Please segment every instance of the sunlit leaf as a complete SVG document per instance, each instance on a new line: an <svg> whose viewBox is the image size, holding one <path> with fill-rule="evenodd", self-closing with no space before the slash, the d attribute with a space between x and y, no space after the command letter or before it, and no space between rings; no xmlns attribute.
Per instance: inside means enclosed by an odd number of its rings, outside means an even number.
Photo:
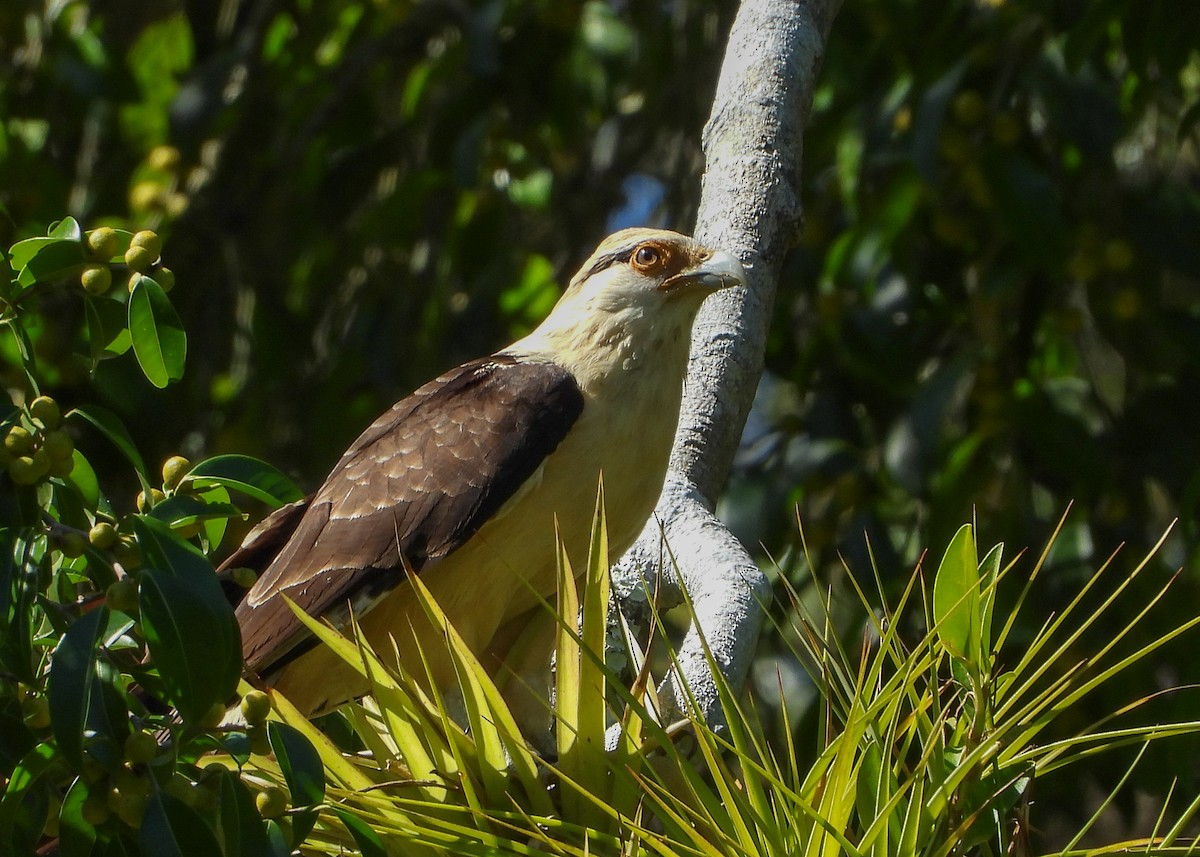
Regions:
<svg viewBox="0 0 1200 857"><path fill-rule="evenodd" d="M947 649L960 658L968 660L979 650L979 576L972 525L964 524L956 533L946 550L936 575L933 593L933 611L939 638Z"/></svg>
<svg viewBox="0 0 1200 857"><path fill-rule="evenodd" d="M302 499L304 495L293 481L276 468L264 462L249 456L231 454L218 456L202 461L193 466L183 481L199 489L216 485L245 494L270 505L274 508Z"/></svg>
<svg viewBox="0 0 1200 857"><path fill-rule="evenodd" d="M139 278L129 298L128 311L128 327L134 351L147 379L157 387L162 388L182 377L186 355L186 335L177 314L163 290L152 278L144 276Z"/></svg>

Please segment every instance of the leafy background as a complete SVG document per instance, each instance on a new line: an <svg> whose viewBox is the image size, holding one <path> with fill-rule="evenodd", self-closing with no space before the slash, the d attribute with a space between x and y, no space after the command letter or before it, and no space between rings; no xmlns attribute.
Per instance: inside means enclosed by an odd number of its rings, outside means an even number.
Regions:
<svg viewBox="0 0 1200 857"><path fill-rule="evenodd" d="M97 372L104 405L123 415L149 459L237 452L266 457L311 488L365 423L398 397L452 364L498 347L535 323L588 249L611 228L639 222L691 228L702 165L699 142L735 4L727 2L323 2L112 3L5 3L0 15L0 246L41 232L66 211L85 224L159 229L181 285L171 296L191 336L186 379L159 395L127 360L105 361ZM1180 567L1185 577L1162 620L1177 623L1195 612L1200 445L1196 392L1200 376L1199 4L1124 0L856 0L836 20L806 143L806 229L780 284L765 377L722 514L782 577L841 585L844 566L899 582L928 545L942 544L975 513L982 541L1039 551L1070 502L1074 505L1037 593L1049 616L1114 549L1129 568L1179 518L1140 586L1154 588ZM33 333L40 366L65 408L82 403L88 363L78 357L83 321L78 303L47 296L47 323ZM1097 711L1166 685L1200 680L1200 666L1188 649L1172 649ZM1189 754L1176 751L1143 764L1136 784L1160 792L1174 775L1195 789ZM9 339L0 342L8 387L21 386ZM1094 781L1111 786L1121 767L1098 762ZM776 645L768 633L760 673L773 674ZM1136 805L1128 802L1115 824L1136 823ZM798 510L808 547L805 562L794 518ZM1063 790L1068 811L1080 792Z"/></svg>

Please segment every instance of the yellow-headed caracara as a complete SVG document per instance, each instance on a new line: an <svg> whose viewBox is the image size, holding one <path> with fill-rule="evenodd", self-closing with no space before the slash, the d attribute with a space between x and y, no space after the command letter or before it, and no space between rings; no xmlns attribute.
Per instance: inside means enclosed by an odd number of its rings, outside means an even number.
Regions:
<svg viewBox="0 0 1200 857"><path fill-rule="evenodd" d="M545 615L533 592L553 600L556 584L555 518L568 551L586 551L599 477L604 480L610 552L618 558L638 537L661 492L678 417L693 322L703 298L719 289L744 282L738 261L675 232L629 228L607 238L584 264L546 320L534 332L497 353L451 370L400 401L368 428L342 457L319 490L305 501L279 510L258 526L225 565L256 565L262 573L237 609L246 664L308 714L324 712L367 691L364 680L309 635L282 597L342 628L352 610L372 646L386 659L393 652L391 637L411 672L423 675L414 637L431 663L434 684L445 690L456 686L453 667L407 583L403 563L419 573L449 618L483 662L496 668L519 633ZM549 650L543 650L539 665L548 666Z"/></svg>

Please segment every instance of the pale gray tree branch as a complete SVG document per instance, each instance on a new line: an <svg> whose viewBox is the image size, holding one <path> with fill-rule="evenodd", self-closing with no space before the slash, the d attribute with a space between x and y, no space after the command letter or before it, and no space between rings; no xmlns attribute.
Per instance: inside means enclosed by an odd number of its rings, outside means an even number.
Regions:
<svg viewBox="0 0 1200 857"><path fill-rule="evenodd" d="M639 540L612 572L622 611L636 624L646 624L648 602L655 599L659 609L680 601L676 567L695 607L695 619L678 653L685 680L712 725L723 721L715 684L704 655L701 634L732 687L741 687L751 662L770 586L745 549L712 513L726 482L763 367L765 344L781 266L800 233L802 132L807 124L827 37L842 0L743 0L732 27L710 118L702 136L706 165L695 235L704 243L738 255L748 273L748 287L718 293L705 304L696 325L680 421L667 482L653 518ZM681 690L674 676L659 689L665 703L680 710Z"/></svg>

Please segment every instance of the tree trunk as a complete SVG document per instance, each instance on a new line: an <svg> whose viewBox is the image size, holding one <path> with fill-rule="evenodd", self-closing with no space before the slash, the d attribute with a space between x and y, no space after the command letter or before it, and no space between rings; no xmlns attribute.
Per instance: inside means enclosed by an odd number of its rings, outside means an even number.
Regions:
<svg viewBox="0 0 1200 857"><path fill-rule="evenodd" d="M688 686L711 724L723 723L716 687L704 653L702 636L731 686L741 687L749 668L770 587L746 550L713 514L716 500L725 485L762 370L766 338L782 261L799 236L802 138L828 33L842 0L744 0L732 27L711 114L703 138L706 166L695 236L706 244L736 254L747 270L748 287L721 292L707 300L696 323L679 427L664 492L643 535L614 570L614 586L625 614L644 626L651 599L660 607L680 600L680 576L694 607L694 621L680 649L680 664ZM677 676L662 687L663 702L682 710Z"/></svg>

